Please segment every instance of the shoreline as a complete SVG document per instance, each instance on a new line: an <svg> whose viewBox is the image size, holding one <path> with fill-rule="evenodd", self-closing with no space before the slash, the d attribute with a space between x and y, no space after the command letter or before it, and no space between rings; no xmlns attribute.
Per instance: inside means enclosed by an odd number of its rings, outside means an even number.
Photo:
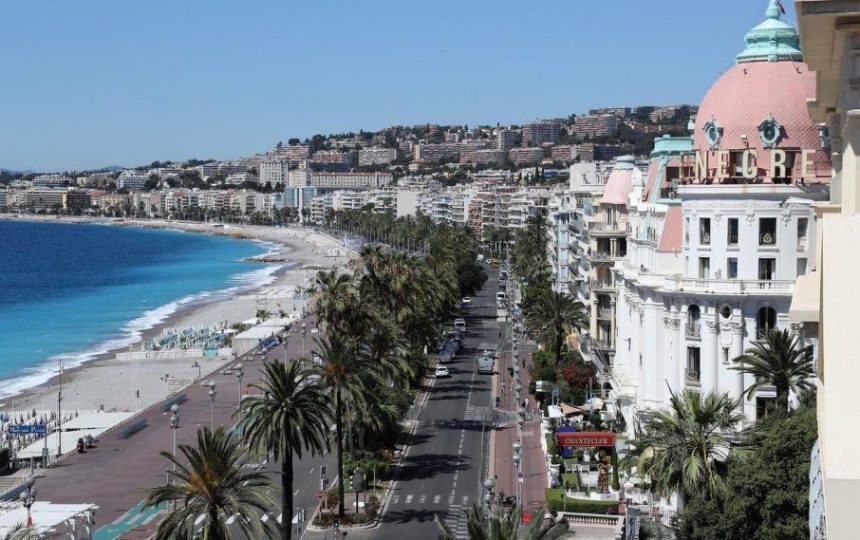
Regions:
<svg viewBox="0 0 860 540"><path fill-rule="evenodd" d="M82 224L91 224L173 230L248 240L271 245L269 251L242 260L262 268L275 267L266 283L244 287L240 285L212 291L213 300L201 299L178 305L174 311L148 329L142 330L133 347L162 333L167 329L212 326L219 323L234 324L253 317L261 301L265 300L265 308L274 314L281 309L289 311L287 292L301 286L320 269L342 266L351 258L352 252L330 236L307 229L263 226L229 225L221 227L214 224L160 220L135 220L94 218L31 216L17 217L0 213L0 220ZM197 359L199 367L190 365L191 357L180 360L157 360L139 364L136 375L132 374L133 367L118 360L115 354L129 350L127 345L100 353L76 366L63 370L63 411L83 410L130 411L144 408L166 397L177 384L193 384L199 374L204 376L232 361L232 356L220 356ZM49 380L3 397L0 407L5 410L56 410L60 376L56 373ZM133 397L133 377L137 377L140 398Z"/></svg>

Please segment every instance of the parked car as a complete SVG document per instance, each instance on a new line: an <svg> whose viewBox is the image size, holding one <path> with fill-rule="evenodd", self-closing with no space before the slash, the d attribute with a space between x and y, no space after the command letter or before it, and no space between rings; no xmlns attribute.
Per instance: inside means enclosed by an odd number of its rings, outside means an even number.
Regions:
<svg viewBox="0 0 860 540"><path fill-rule="evenodd" d="M466 326L465 319L461 318L456 318L458 319L455 319L453 327L455 331L461 332L465 332L466 330Z"/></svg>
<svg viewBox="0 0 860 540"><path fill-rule="evenodd" d="M435 371L435 377L438 378L445 378L450 376L450 373L447 367L443 366L438 366Z"/></svg>
<svg viewBox="0 0 860 540"><path fill-rule="evenodd" d="M462 299L461 303L466 306L471 305L472 300L470 296L469 298L468 296Z"/></svg>
<svg viewBox="0 0 860 540"><path fill-rule="evenodd" d="M494 371L494 359L489 356L481 356L478 360L478 373L485 374L483 373L492 374Z"/></svg>

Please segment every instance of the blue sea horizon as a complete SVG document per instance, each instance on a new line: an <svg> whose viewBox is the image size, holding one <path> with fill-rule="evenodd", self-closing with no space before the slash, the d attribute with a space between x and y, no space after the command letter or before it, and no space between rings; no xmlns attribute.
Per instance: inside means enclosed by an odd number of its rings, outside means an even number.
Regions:
<svg viewBox="0 0 860 540"><path fill-rule="evenodd" d="M271 281L279 265L261 265L242 262L243 258L262 254L269 250L266 243L166 229L109 226L97 224L48 223L10 220L0 222L0 399L44 383L57 373L60 361L67 368L79 365L104 353L139 341L141 333L161 323L183 306L215 300Z"/></svg>

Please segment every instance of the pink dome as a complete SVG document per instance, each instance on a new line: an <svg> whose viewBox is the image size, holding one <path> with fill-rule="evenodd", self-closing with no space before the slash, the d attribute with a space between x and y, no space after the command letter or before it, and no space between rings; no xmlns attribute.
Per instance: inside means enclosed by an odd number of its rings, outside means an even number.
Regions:
<svg viewBox="0 0 860 540"><path fill-rule="evenodd" d="M759 134L759 126L771 116L781 127L781 136L775 146L787 150L816 150L813 160L813 178L803 178L807 182L829 182L831 167L829 152L822 147L819 127L809 117L806 100L816 98L816 78L814 73L809 71L805 63L791 61L739 63L733 66L719 78L709 90L701 103L695 123L694 149L707 154L709 177L716 176L718 150L742 151L749 148L757 151L758 179L770 181L770 148L766 148ZM706 126L713 119L723 132L716 148L711 149L705 133ZM799 155L795 161L793 178L799 178L801 165Z"/></svg>

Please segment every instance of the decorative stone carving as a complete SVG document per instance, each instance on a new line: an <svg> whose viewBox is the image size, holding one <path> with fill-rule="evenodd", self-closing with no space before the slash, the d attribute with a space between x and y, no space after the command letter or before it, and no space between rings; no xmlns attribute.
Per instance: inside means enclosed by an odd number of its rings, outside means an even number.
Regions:
<svg viewBox="0 0 860 540"><path fill-rule="evenodd" d="M708 329L711 333L716 333L718 328L718 324L716 321L710 320L706 320L705 323Z"/></svg>
<svg viewBox="0 0 860 540"><path fill-rule="evenodd" d="M784 208L781 213L781 216L783 223L784 226L788 226L791 220L791 213L790 209L786 208Z"/></svg>

